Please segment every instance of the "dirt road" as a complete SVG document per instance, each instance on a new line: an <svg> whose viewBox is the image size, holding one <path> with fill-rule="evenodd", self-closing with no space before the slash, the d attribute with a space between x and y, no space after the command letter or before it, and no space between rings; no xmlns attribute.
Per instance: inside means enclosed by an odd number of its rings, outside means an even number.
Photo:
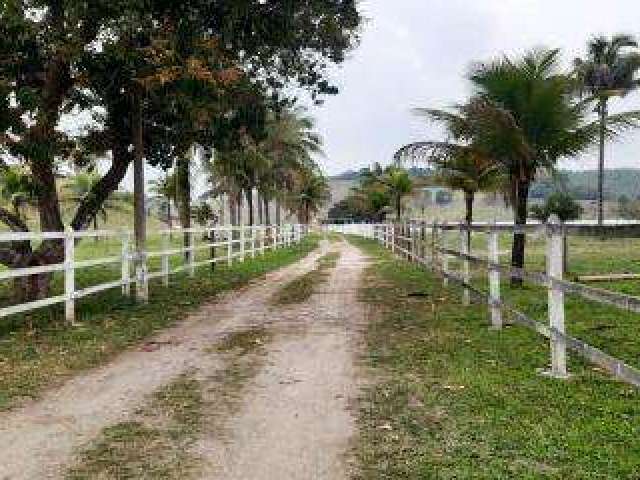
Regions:
<svg viewBox="0 0 640 480"><path fill-rule="evenodd" d="M341 257L327 282L304 304L284 308L271 306L269 301L275 291L293 279L311 270L322 252L316 252L297 264L279 271L239 292L229 294L154 339L154 349L142 349L125 353L108 365L72 379L61 388L49 392L40 400L19 410L0 414L0 480L63 478L76 453L98 436L103 428L127 420L151 393L187 371L200 370L210 372L222 366L223 360L211 352L211 347L233 332L262 326L273 332L260 368L243 390L241 404L231 418L225 418L224 436L219 427L207 429L197 443L198 478L234 480L339 479L348 478L348 449L354 433L354 419L350 407L357 393L356 361L360 328L364 320L363 307L357 302L355 289L365 262L358 250L344 243L330 247L341 252ZM324 242L322 250L326 251L330 246Z"/></svg>

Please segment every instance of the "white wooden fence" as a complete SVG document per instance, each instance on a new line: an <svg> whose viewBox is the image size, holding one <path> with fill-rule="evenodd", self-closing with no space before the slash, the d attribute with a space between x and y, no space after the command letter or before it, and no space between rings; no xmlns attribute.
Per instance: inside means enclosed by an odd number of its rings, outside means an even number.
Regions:
<svg viewBox="0 0 640 480"><path fill-rule="evenodd" d="M355 235L362 236L366 238L374 238L374 229L375 225L367 223L351 223L347 224L336 224L324 225L325 231L350 235Z"/></svg>
<svg viewBox="0 0 640 480"><path fill-rule="evenodd" d="M628 312L640 313L640 297L633 296L588 286L563 279L563 262L564 258L563 237L568 234L601 238L640 238L640 223L619 223L602 226L586 223L561 224L556 218L547 224L519 226L511 224L458 224L415 222L399 224L379 224L372 226L372 236L385 247L410 261L418 263L440 275L445 285L452 281L462 287L462 302L468 305L472 294L486 301L491 328L498 330L503 327L503 312L508 312L515 322L532 329L550 340L551 369L546 374L559 378L567 378L567 349L572 351L621 380L640 387L640 370L582 341L567 334L565 327L565 293L579 296L587 300L615 307ZM546 272L532 272L501 264L499 260L498 239L500 232L535 233L546 236ZM501 275L519 278L548 290L548 317L546 325L532 318L500 299ZM474 255L469 250L469 237L472 232L486 235L487 252L482 256ZM472 264L486 271L488 291L472 286ZM448 231L459 231L459 248L448 244L444 234ZM459 273L452 271L450 259L458 259L461 266Z"/></svg>
<svg viewBox="0 0 640 480"><path fill-rule="evenodd" d="M66 321L72 324L75 320L75 300L107 290L121 288L123 295L131 295L131 285L136 284L136 296L143 300L147 299L149 279L162 278L164 284L168 286L170 275L186 271L194 277L196 267L224 262L231 266L234 260L242 262L248 257L253 258L269 250L287 247L299 242L309 231L306 225L267 226L224 226L213 228L176 229L154 232L162 237L162 248L156 251L136 252L132 243L132 233L128 231L68 231L62 232L22 233L0 232L0 246L6 242L57 240L64 242L64 259L62 263L34 267L0 270L0 282L40 274L64 272L64 294L0 308L0 318L54 305L64 303ZM76 245L81 239L102 238L119 239L122 253L113 256L80 261L76 259ZM76 277L78 270L101 266L111 266L121 264L121 275L119 280L91 286L80 290L76 289ZM183 244L177 248L171 248L170 238L173 234L188 238L187 247ZM186 256L183 264L175 268L170 268L170 257L180 254ZM160 271L148 271L148 259L160 258ZM196 262L196 252L200 250L209 250L213 254L205 260ZM206 241L196 243L194 235L201 235ZM222 255L214 254L221 251Z"/></svg>

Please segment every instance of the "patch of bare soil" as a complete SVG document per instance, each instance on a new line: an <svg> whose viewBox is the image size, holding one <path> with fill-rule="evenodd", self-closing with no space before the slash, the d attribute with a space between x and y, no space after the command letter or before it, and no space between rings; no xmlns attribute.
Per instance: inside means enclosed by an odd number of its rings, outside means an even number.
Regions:
<svg viewBox="0 0 640 480"><path fill-rule="evenodd" d="M236 415L228 420L225 431L211 431L198 442L198 451L204 461L204 469L198 478L234 480L339 480L349 478L349 449L356 430L354 412L350 411L358 393L357 358L362 336L360 332L365 320L364 308L357 300L356 289L366 262L358 250L343 242L337 249L342 254L327 282L320 286L306 303L287 309L272 309L268 326L275 334L267 348L266 363L249 387L244 389L244 403Z"/></svg>

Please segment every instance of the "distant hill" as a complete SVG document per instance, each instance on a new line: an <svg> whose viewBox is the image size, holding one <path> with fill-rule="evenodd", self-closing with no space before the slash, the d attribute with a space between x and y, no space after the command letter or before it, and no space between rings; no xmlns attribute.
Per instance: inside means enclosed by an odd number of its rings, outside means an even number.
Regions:
<svg viewBox="0 0 640 480"><path fill-rule="evenodd" d="M605 196L610 200L615 200L624 195L631 199L640 198L640 169L610 169L605 172ZM597 183L598 175L596 170L579 171L563 170L559 176L567 189L580 199L595 199L597 195ZM536 198L543 198L556 188L553 181L549 179L541 179L532 186L532 196ZM354 186L361 175L361 171L347 171L330 179L335 180L344 188L344 182L353 182ZM412 176L428 176L432 173L428 169L413 167L409 171ZM345 190L342 190L337 197L341 199Z"/></svg>
<svg viewBox="0 0 640 480"><path fill-rule="evenodd" d="M631 199L640 198L640 169L614 169L605 171L605 196L611 200L615 200L624 195ZM568 181L570 190L575 191L597 191L598 179L597 171L565 171Z"/></svg>
<svg viewBox="0 0 640 480"><path fill-rule="evenodd" d="M358 171L352 170L348 170L340 174L330 177L331 180L358 180L363 173L367 169L363 169ZM430 169L417 167L412 167L408 169L411 176L430 176L432 172Z"/></svg>

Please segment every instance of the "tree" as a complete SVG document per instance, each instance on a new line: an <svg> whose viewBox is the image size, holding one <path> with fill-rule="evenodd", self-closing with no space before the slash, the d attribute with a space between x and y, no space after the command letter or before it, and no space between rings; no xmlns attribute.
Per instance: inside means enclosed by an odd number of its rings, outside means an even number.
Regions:
<svg viewBox="0 0 640 480"><path fill-rule="evenodd" d="M379 171L372 171L368 173L369 179L365 180L365 184L372 182L378 183L384 186L390 198L398 221L401 219L403 207L402 202L407 195L411 194L414 188L414 184L409 174L405 169L395 166L388 166L381 175Z"/></svg>
<svg viewBox="0 0 640 480"><path fill-rule="evenodd" d="M25 210L26 207L34 205L37 197L36 191L36 187L29 174L26 168L19 166L7 166L0 170L0 205L5 205L10 208L11 212L0 208L0 215L5 211L5 217L3 221L8 224L13 223L26 225L27 221Z"/></svg>
<svg viewBox="0 0 640 480"><path fill-rule="evenodd" d="M554 192L548 197L543 205L537 205L531 208L531 212L532 216L542 222L547 222L551 216L555 215L563 222L579 219L584 211L571 195L565 192ZM569 273L569 258L568 235L565 229L563 232L563 273Z"/></svg>
<svg viewBox="0 0 640 480"><path fill-rule="evenodd" d="M150 192L163 201L166 212L166 221L169 229L173 229L172 208L172 203L177 203L176 179L175 174L171 174L166 171L164 178L150 181Z"/></svg>
<svg viewBox="0 0 640 480"><path fill-rule="evenodd" d="M473 144L473 139L465 138L459 126L473 121L470 117L470 108L461 106L453 112L430 109L416 109L416 114L427 119L443 124L451 140L442 142L419 142L408 145L399 150L395 156L396 163L401 164L409 157L414 161L422 159L433 169L432 174L436 182L464 193L466 214L464 219L469 226L473 223L473 207L476 194L480 191L494 191L504 187L504 177L502 167L486 150Z"/></svg>
<svg viewBox="0 0 640 480"><path fill-rule="evenodd" d="M299 212L298 215L302 222L307 224L311 222L312 215L317 213L322 206L331 198L329 185L326 177L316 169L310 169L299 172L299 177L291 199L291 206Z"/></svg>
<svg viewBox="0 0 640 480"><path fill-rule="evenodd" d="M326 78L330 65L344 61L345 54L357 44L360 16L354 0L331 0L305 2L246 0L186 0L181 2L108 0L59 2L44 0L36 3L8 0L0 8L0 150L29 168L34 183L40 230L61 232L64 228L56 181L57 164L73 154L81 163L86 153L110 153L111 165L73 214L71 225L78 231L86 228L112 192L116 190L134 159L136 176L136 238L139 251L144 247L143 161L182 145L176 138L192 139L183 128L194 118L188 102L177 101L182 98L198 99L196 85L205 85L223 99L227 88L241 79L263 83L272 95L294 83L312 92L312 98L337 92ZM0 247L0 263L12 268L60 263L64 254L61 240L47 240L41 243L24 242ZM99 126L80 139L57 129L63 113L94 110ZM25 294L32 299L47 296L51 274L31 275ZM199 127L223 119L229 110L208 108L209 114L187 132L206 130ZM0 210L0 220L16 232L29 230L10 210ZM155 132L166 132L169 127L174 134L166 143ZM164 96L168 88L183 95ZM180 157L179 148L169 158Z"/></svg>
<svg viewBox="0 0 640 480"><path fill-rule="evenodd" d="M515 225L526 224L528 212L528 199L530 187L536 176L542 170L553 171L559 158L576 156L594 144L601 126L586 119L590 102L575 100L572 78L559 72L559 50L535 50L516 60L506 58L476 66L470 75L470 79L475 89L475 97L466 108L468 121L462 122L453 119L460 134L500 163L509 182L508 194L514 206ZM609 118L607 134L612 136L637 122L636 115L616 115ZM517 268L523 268L526 238L524 233L516 232L514 236L512 254L512 265ZM521 279L513 278L511 283L520 284Z"/></svg>
<svg viewBox="0 0 640 480"><path fill-rule="evenodd" d="M580 205L570 194L563 192L553 192L546 200L544 204L535 206L531 208L531 215L538 220L545 223L552 215L556 215L562 222L579 219L583 213L583 209Z"/></svg>
<svg viewBox="0 0 640 480"><path fill-rule="evenodd" d="M640 86L640 79L636 76L640 70L640 52L638 48L638 43L631 35L619 34L609 38L602 36L595 37L588 42L586 59L578 58L574 60L574 67L580 90L594 97L600 125L599 136L598 193L598 224L602 225L604 221L604 185L605 145L607 134L608 106L610 100L614 97L622 97Z"/></svg>
<svg viewBox="0 0 640 480"><path fill-rule="evenodd" d="M86 201L86 197L93 194L96 185L100 180L100 175L93 171L79 173L68 178L69 181L66 185L66 189L71 192L71 200L78 204ZM104 222L108 221L108 211L118 208L111 196L101 203L99 210L94 213L91 219L95 231L98 229L98 216L101 216Z"/></svg>

